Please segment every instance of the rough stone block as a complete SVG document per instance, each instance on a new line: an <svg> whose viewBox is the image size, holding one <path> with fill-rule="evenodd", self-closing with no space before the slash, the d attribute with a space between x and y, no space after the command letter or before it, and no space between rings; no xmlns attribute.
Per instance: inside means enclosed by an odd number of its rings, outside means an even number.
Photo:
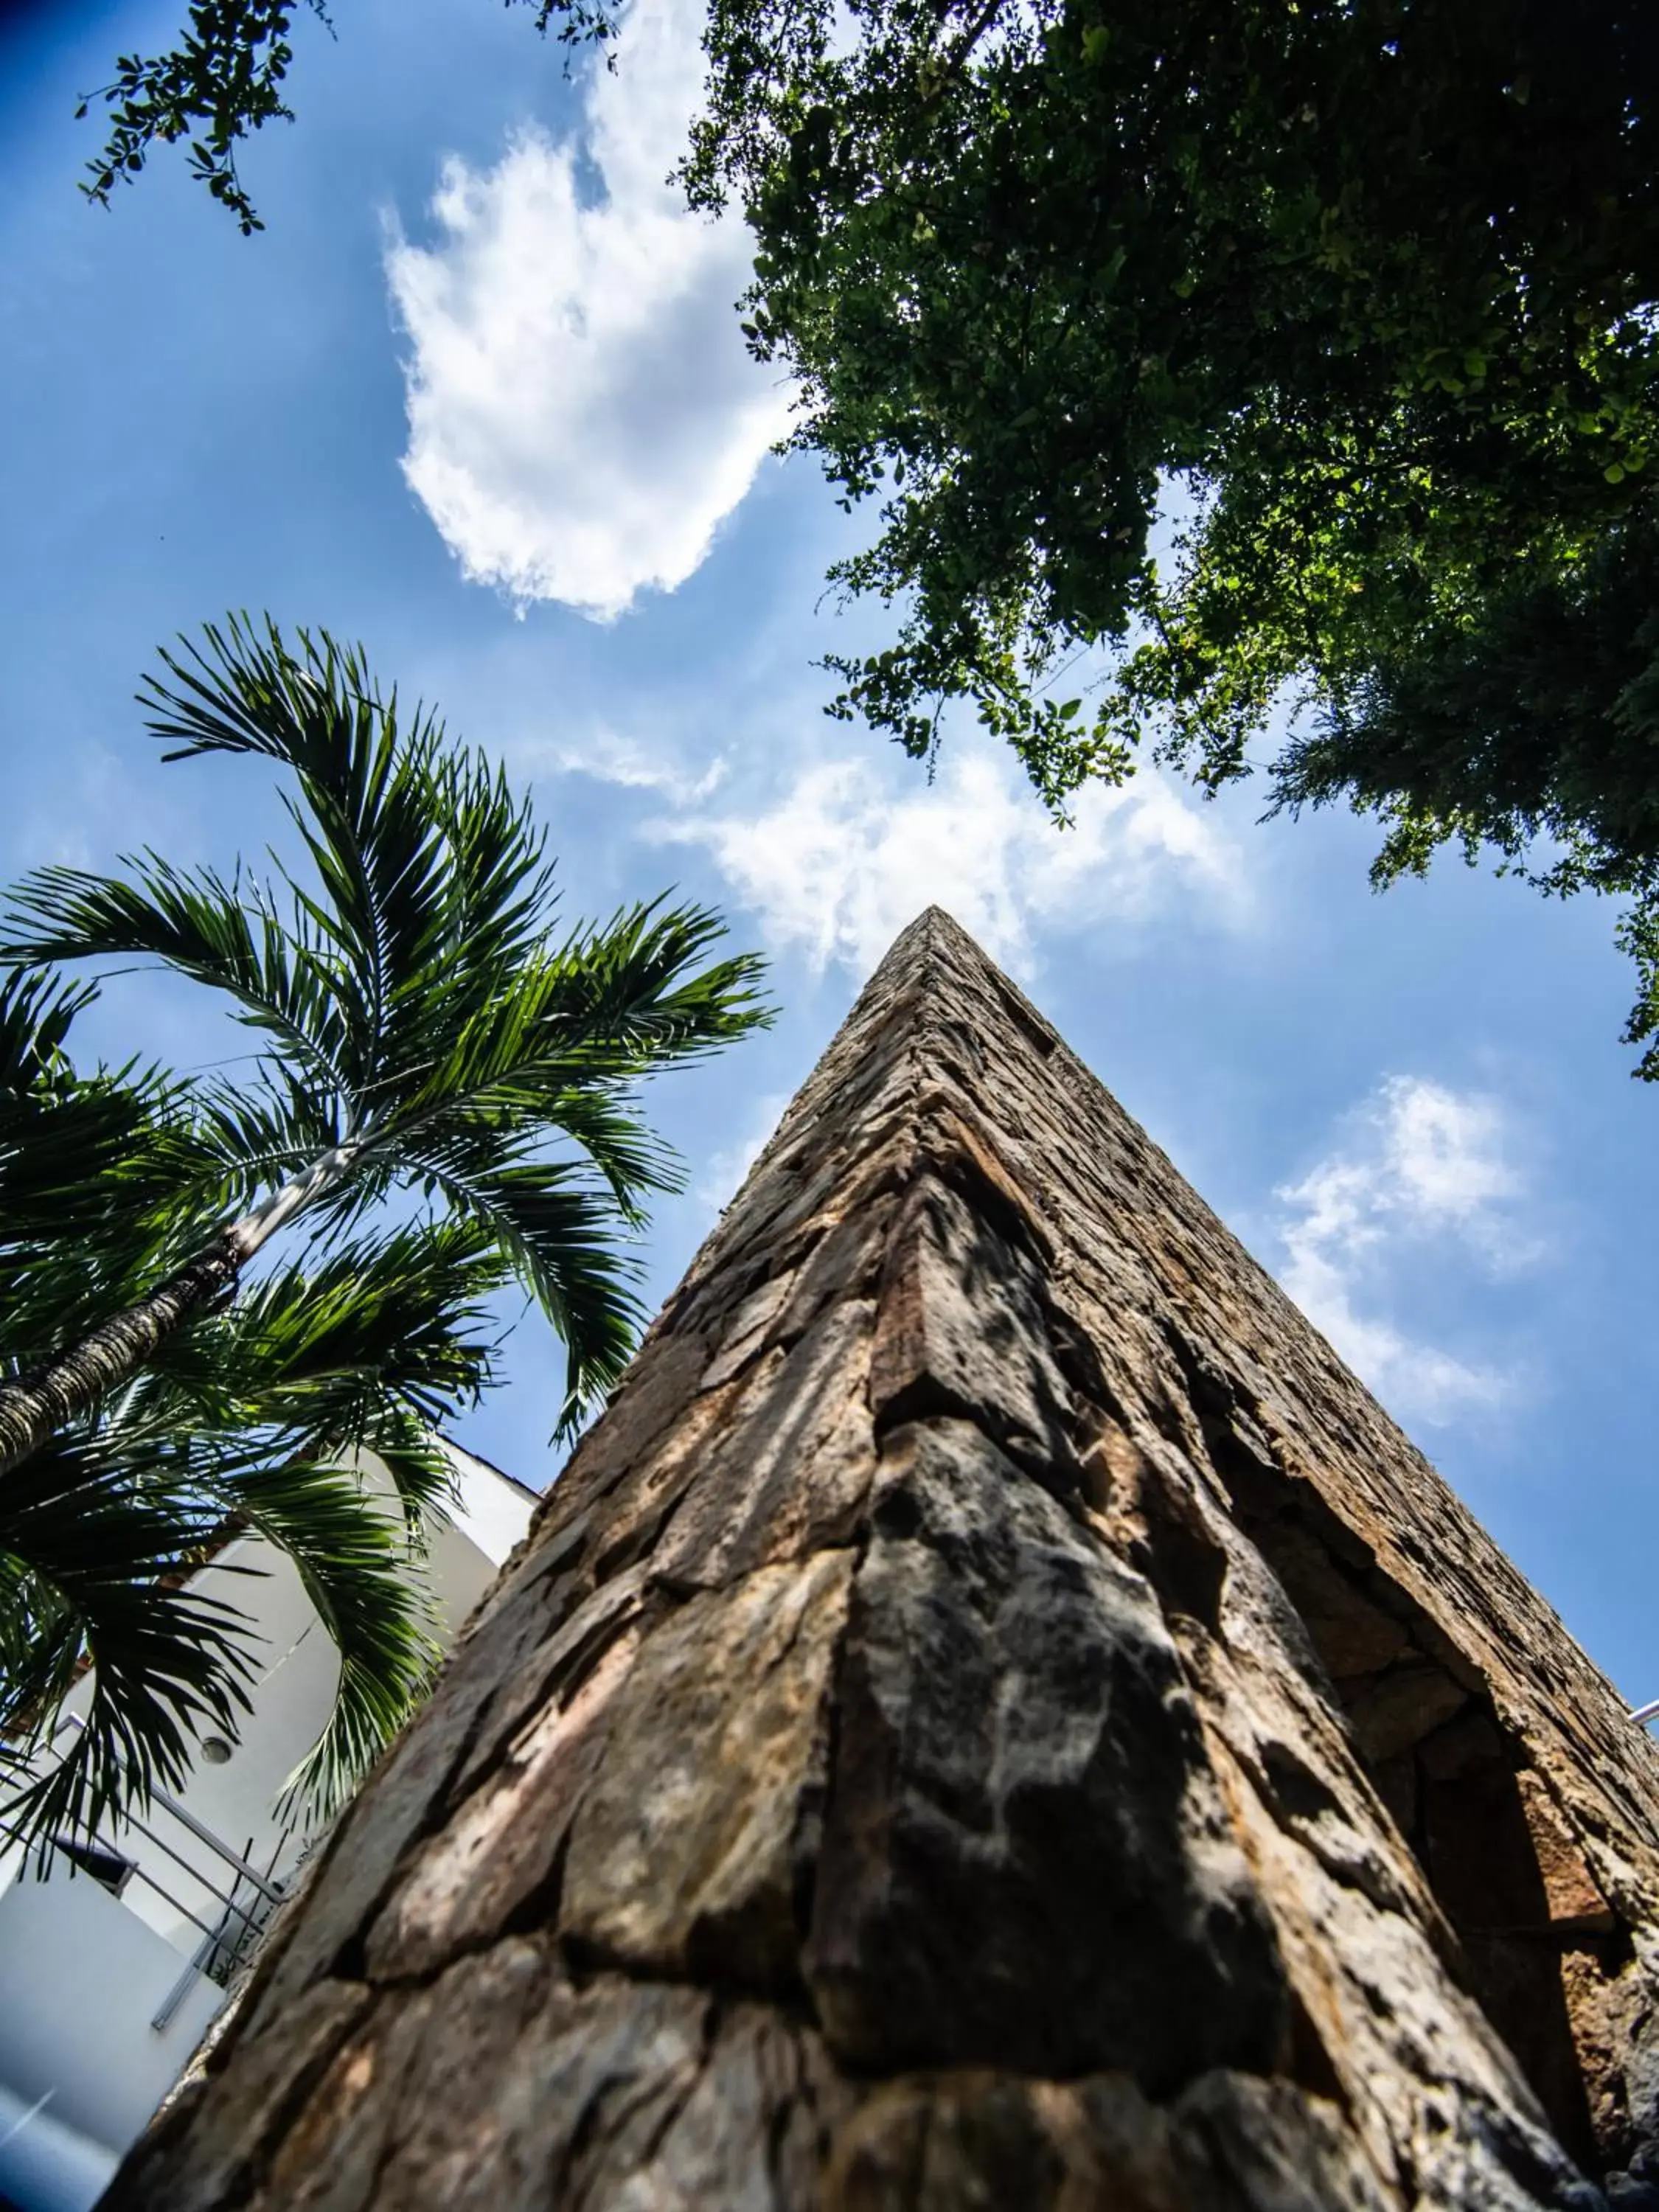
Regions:
<svg viewBox="0 0 1659 2212"><path fill-rule="evenodd" d="M918 1178L896 1221L879 1309L872 1368L871 1401L878 1428L931 1414L958 1413L975 1419L1012 1454L1051 1486L1074 1486L1076 1480L1076 1407L1047 1336L1036 1259L973 1210L957 1190L930 1174Z"/></svg>
<svg viewBox="0 0 1659 2212"><path fill-rule="evenodd" d="M677 1589L717 1587L758 1566L848 1542L854 1534L874 1471L875 1454L867 1390L874 1308L868 1302L849 1301L834 1306L787 1352L776 1348L757 1370L720 1430L700 1454L694 1481L652 1553L651 1571L655 1582Z"/></svg>
<svg viewBox="0 0 1659 2212"><path fill-rule="evenodd" d="M893 1438L878 1480L870 1548L858 1574L840 1695L841 1723L806 1970L831 2048L860 2069L978 2063L1060 2074L1116 2066L1162 2087L1219 2062L1271 2066L1284 2036L1286 1997L1273 1944L1216 1796L1179 1661L1151 1591L975 1429L958 1420L915 1427Z"/></svg>
<svg viewBox="0 0 1659 2212"><path fill-rule="evenodd" d="M827 1734L826 1699L854 1565L850 1551L820 1553L802 1564L765 1567L725 1589L696 1595L646 1640L619 1696L598 1771L582 1797L568 1846L560 1932L592 1954L640 1972L676 1975L711 1971L726 1985L765 1989L793 1986L798 1977L797 1891L816 1842Z"/></svg>

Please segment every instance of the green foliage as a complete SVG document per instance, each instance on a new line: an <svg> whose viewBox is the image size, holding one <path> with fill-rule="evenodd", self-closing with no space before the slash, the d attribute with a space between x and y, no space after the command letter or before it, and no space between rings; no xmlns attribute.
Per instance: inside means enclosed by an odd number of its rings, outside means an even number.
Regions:
<svg viewBox="0 0 1659 2212"><path fill-rule="evenodd" d="M40 1369L229 1230L255 1250L282 1195L306 1244L175 1334L102 1403L0 1480L0 1734L20 1771L0 1816L34 1834L82 1825L183 1778L191 1739L209 1727L234 1735L249 1654L236 1608L178 1585L229 1528L256 1528L293 1558L343 1657L333 1720L295 1786L330 1805L407 1713L434 1656L428 1622L403 1568L451 1481L434 1433L490 1380L487 1303L514 1279L540 1304L568 1346L567 1429L617 1378L640 1321L632 1238L652 1194L678 1187L678 1164L640 1115L641 1078L716 1049L767 1020L752 957L709 958L722 925L702 908L636 906L601 926L562 929L544 831L487 759L375 688L359 651L235 619L171 657L143 696L171 758L256 757L280 769L301 860L271 859L268 874L179 869L152 851L129 857L119 877L48 867L16 887L0 981L0 1390ZM92 994L40 972L44 963L137 959L208 987L257 1040L251 1066L185 1083L136 1066L81 1073L68 1051L73 1019ZM61 1765L39 1760L65 1690L88 1663L94 1674L88 1723ZM404 1509L401 1523L367 1502L353 1461L362 1451L385 1462Z"/></svg>
<svg viewBox="0 0 1659 2212"><path fill-rule="evenodd" d="M142 1264L153 1215L189 1187L200 1158L179 1109L183 1092L155 1070L131 1064L120 1070L78 1073L67 1048L75 1018L96 995L95 986L73 987L41 973L0 969L0 1314L19 1355L41 1358L59 1337L88 1326L97 1315L99 1292L78 1255L83 1243L121 1252L128 1272ZM19 1345L16 1333L39 1325L42 1341Z"/></svg>
<svg viewBox="0 0 1659 2212"><path fill-rule="evenodd" d="M688 175L698 197L739 192L760 236L753 343L799 370L807 404L799 435L852 499L884 498L884 537L842 572L854 586L917 596L896 659L860 663L851 701L919 746L907 714L941 690L1020 718L1019 647L1036 666L1064 641L1123 639L1139 623L1156 634L1114 687L1100 741L1137 739L1154 709L1174 710L1224 773L1282 681L1304 672L1337 686L1365 665L1373 636L1412 629L1440 596L1481 586L1626 510L1646 463L1654 418L1648 307L1659 270L1659 226L1650 204L1652 56L1620 9L1528 9L1510 1L1173 6L939 9L888 0L860 9L856 51L833 45L828 0L717 0L711 27L714 95ZM1173 475L1200 500L1171 580L1160 580L1147 548L1160 483Z"/></svg>
<svg viewBox="0 0 1659 2212"><path fill-rule="evenodd" d="M102 1815L184 1780L192 1738L210 1729L234 1736L252 1652L246 1620L230 1603L180 1586L185 1577L235 1530L255 1529L290 1553L341 1655L341 1674L331 1718L298 1785L325 1810L405 1715L428 1676L434 1647L407 1558L452 1483L432 1431L473 1400L490 1373L483 1305L506 1272L485 1238L451 1224L427 1224L337 1248L310 1269L282 1268L169 1342L130 1389L0 1480L0 1735L6 1829L34 1836L93 1827ZM89 995L16 973L0 978L0 1377L28 1371L65 1328L87 1325L140 1294L198 1164L188 1091L147 1073L76 1074L68 1050L72 1018ZM92 1700L65 1758L43 1759L64 1695L89 1665ZM368 1500L349 1455L374 1450L390 1469L406 1519L390 1519Z"/></svg>
<svg viewBox="0 0 1659 2212"><path fill-rule="evenodd" d="M274 859L270 877L177 868L153 852L127 857L124 879L61 866L37 871L14 892L9 956L29 963L146 958L214 990L264 1044L252 1072L204 1087L199 1194L216 1209L244 1208L336 1152L346 1161L310 1206L319 1226L343 1229L402 1192L471 1222L489 1235L565 1339L570 1366L565 1427L621 1373L639 1320L633 1260L617 1232L639 1224L649 1195L679 1187L678 1164L639 1116L635 1085L646 1073L704 1056L766 1021L752 957L706 962L724 927L706 909L637 904L602 924L562 930L544 831L482 753L450 742L436 717L377 692L359 651L301 635L297 649L237 618L174 657L143 696L171 758L263 757L289 772L289 807L310 866L298 872Z"/></svg>
<svg viewBox="0 0 1659 2212"><path fill-rule="evenodd" d="M877 502L879 534L835 572L842 586L893 604L896 635L878 653L831 662L844 680L832 712L864 717L920 756L936 745L940 702L961 697L1011 744L1056 811L1086 777L1121 780L1148 747L1215 786L1247 770L1249 749L1276 714L1297 702L1358 733L1374 687L1482 629L1522 590L1558 591L1644 504L1659 450L1655 313L1659 299L1659 35L1621 0L1564 9L1539 0L1115 0L864 1L846 29L830 0L712 0L710 100L685 176L698 201L739 200L759 239L748 327L754 350L799 378L796 448L816 453L847 503ZM1111 656L1087 710L1058 680L1080 647ZM1431 820L1432 793L1370 777L1369 799ZM1556 783L1562 827L1583 792L1583 777ZM1171 547L1155 543L1159 507L1175 518Z"/></svg>
<svg viewBox="0 0 1659 2212"><path fill-rule="evenodd" d="M120 56L112 82L82 101L76 114L84 117L95 100L111 110L109 137L82 189L94 203L108 206L116 184L134 180L153 144L188 140L191 171L235 217L245 235L264 228L236 173L237 142L270 120L293 118L282 90L294 52L287 37L294 11L292 0L197 0L177 48L161 57ZM326 25L329 18L321 0L306 0L312 11Z"/></svg>
<svg viewBox="0 0 1659 2212"><path fill-rule="evenodd" d="M1658 496L1659 31L1620 0L710 0L708 104L683 174L695 204L738 200L758 237L746 329L755 353L793 371L799 398L793 447L816 454L848 507L875 501L880 531L833 579L893 608L891 642L828 664L842 681L830 712L865 720L931 759L945 702L963 699L1012 748L1056 814L1087 779L1121 781L1147 753L1180 763L1211 790L1250 769L1250 747L1287 708L1376 754L1339 787L1390 825L1381 873L1489 822L1505 858L1523 824L1597 853L1595 865L1531 872L1551 886L1642 890L1642 854L1606 844L1607 817L1626 802L1598 787L1601 708L1577 719L1579 761L1539 810L1505 800L1510 770L1448 803L1422 747L1390 747L1372 705L1415 696L1529 592L1567 603L1584 568ZM603 5L540 0L537 21L573 43L615 29ZM261 52L268 0L220 0L224 40ZM1274 781L1277 805L1335 793L1310 781L1304 726ZM169 83L207 81L188 41L160 68ZM1068 670L1088 653L1110 659L1107 676L1066 686ZM1486 721L1488 757L1515 732L1504 712ZM263 118L250 93L235 131Z"/></svg>
<svg viewBox="0 0 1659 2212"><path fill-rule="evenodd" d="M1637 1043L1659 1034L1659 981L1652 952L1659 915L1659 520L1647 504L1613 527L1581 561L1539 573L1522 568L1510 584L1487 595L1478 623L1443 623L1378 664L1349 698L1291 737L1276 768L1276 808L1342 800L1384 821L1388 834L1372 873L1379 885L1426 869L1439 846L1455 841L1472 863L1488 849L1545 892L1562 896L1582 888L1629 895L1633 902L1620 935L1638 963L1643 989L1626 1035ZM1659 1045L1648 1046L1636 1073L1659 1080Z"/></svg>
<svg viewBox="0 0 1659 2212"><path fill-rule="evenodd" d="M122 55L112 82L82 100L76 114L84 118L96 101L109 110L109 136L82 188L94 203L108 207L116 185L135 181L154 145L187 141L191 172L235 218L245 236L264 228L236 171L237 145L270 121L293 119L283 90L294 53L289 40L295 0L195 0L176 46L158 56ZM528 0L542 33L557 18L559 40L569 48L611 37L617 24L604 0ZM331 29L325 0L304 0L311 12Z"/></svg>

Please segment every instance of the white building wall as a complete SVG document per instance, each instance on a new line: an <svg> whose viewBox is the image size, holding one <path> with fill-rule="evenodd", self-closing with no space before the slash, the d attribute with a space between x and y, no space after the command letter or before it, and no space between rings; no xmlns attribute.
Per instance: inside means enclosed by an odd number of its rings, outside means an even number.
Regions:
<svg viewBox="0 0 1659 2212"><path fill-rule="evenodd" d="M44 2098L53 2119L88 2138L118 2148L134 2138L189 2060L227 1993L199 1975L165 2029L149 2025L188 1966L173 1948L94 1880L58 1872L41 1882L29 1878L0 1897L0 2081L29 2106Z"/></svg>
<svg viewBox="0 0 1659 2212"><path fill-rule="evenodd" d="M158 1805L104 1838L137 1865L119 1897L58 1860L45 1882L21 1866L15 1850L0 1862L0 2193L24 2212L82 2212L96 2197L72 2178L130 2144L187 2063L226 1992L190 1966L224 1918L226 1892L249 1906L258 1893L174 1814ZM250 1702L228 1759L216 1765L198 1757L177 1802L224 1846L279 1884L295 1869L310 1838L276 1808L284 1785L325 1725L337 1682L338 1657L292 1563L260 1537L238 1538L194 1578L191 1587L227 1601L248 1618L257 1639ZM411 1566L433 1599L434 1636L447 1649L528 1526L537 1499L488 1465L451 1446L459 1492L453 1515L433 1532L425 1560ZM152 2021L182 1975L190 1978L173 2018L159 2031ZM386 1472L374 1462L364 1472L395 1511ZM86 1711L91 1684L73 1692L65 1717Z"/></svg>

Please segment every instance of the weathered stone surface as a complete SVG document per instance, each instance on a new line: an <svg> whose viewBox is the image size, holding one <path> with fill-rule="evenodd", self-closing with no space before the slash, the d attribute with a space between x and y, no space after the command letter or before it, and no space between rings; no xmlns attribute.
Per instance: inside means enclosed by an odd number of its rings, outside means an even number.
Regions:
<svg viewBox="0 0 1659 2212"><path fill-rule="evenodd" d="M371 2010L372 1992L364 1985L332 1980L307 1991L287 2008L276 2033L244 2034L239 2049L237 2095L234 2102L199 2094L168 2115L157 2134L141 2142L126 2170L124 2184L144 2198L183 2212L246 2203L264 2158L356 2027ZM189 2154L182 2167L169 2154L174 2137L187 2131Z"/></svg>
<svg viewBox="0 0 1659 2212"><path fill-rule="evenodd" d="M290 2132L248 2212L369 2212L369 2207L441 2206L453 2212L593 2212L611 2205L656 2212L808 2212L829 2130L850 2098L817 2053L815 2039L757 2007L717 2005L697 1991L606 1977L580 1988L538 1947L510 1939L486 1957L462 1961L433 1986L392 2008L342 2051Z"/></svg>
<svg viewBox="0 0 1659 2212"><path fill-rule="evenodd" d="M795 1285L792 1275L782 1273L763 1283L739 1307L731 1322L720 1349L700 1377L700 1389L707 1390L734 1378L752 1361L769 1340L772 1324L789 1300Z"/></svg>
<svg viewBox="0 0 1659 2212"><path fill-rule="evenodd" d="M1175 2160L1186 2203L1240 2208L1240 2212L1314 2212L1316 2208L1353 2208L1353 2212L1371 2212L1388 2200L1358 2148L1339 2107L1285 2082L1218 2074L1192 2085L1170 2114Z"/></svg>
<svg viewBox="0 0 1659 2212"><path fill-rule="evenodd" d="M812 2033L793 2027L769 2009L740 2004L720 2015L696 2084L645 2161L617 2172L609 2190L591 2188L586 2201L597 2206L611 2203L663 2212L708 2212L708 2208L730 2208L730 2212L799 2212L817 2204L829 2136L838 2117L853 2105L857 2093L833 2072Z"/></svg>
<svg viewBox="0 0 1659 2212"><path fill-rule="evenodd" d="M905 1200L895 1225L872 1359L870 1398L878 1426L947 1413L978 1419L1005 1449L1048 1480L1070 1480L1073 1460L1071 1393L1060 1372L1042 1324L1036 1262L1012 1238L999 1233L959 1193L930 1174L921 1178Z"/></svg>
<svg viewBox="0 0 1659 2212"><path fill-rule="evenodd" d="M1540 1776L1526 1770L1515 1778L1530 1844L1542 1886L1546 1914L1553 1929L1590 1934L1610 1934L1618 1923L1593 1876L1562 1811Z"/></svg>
<svg viewBox="0 0 1659 2212"><path fill-rule="evenodd" d="M1450 1675L1431 1662L1414 1656L1403 1658L1378 1675L1365 1679L1347 1705L1348 1717L1363 1754L1377 1763L1393 1758L1450 1719L1467 1702L1467 1692Z"/></svg>
<svg viewBox="0 0 1659 2212"><path fill-rule="evenodd" d="M653 1580L678 1589L716 1587L756 1567L851 1540L876 1467L867 1389L874 1307L866 1301L848 1300L832 1307L787 1352L777 1347L755 1369L748 1393L699 1458L694 1481L650 1558Z"/></svg>
<svg viewBox="0 0 1659 2212"><path fill-rule="evenodd" d="M1273 1923L1295 2004L1295 2077L1338 2100L1370 2169L1403 2201L1449 2205L1495 2203L1568 2204L1577 2182L1510 2053L1492 2033L1458 1969L1458 1955L1419 1869L1401 1839L1370 1815L1351 1747L1302 1679L1249 1651L1182 1642L1191 1671L1203 1670L1196 1695L1225 1799ZM1535 2177L1530 2195L1509 2178L1516 2166Z"/></svg>
<svg viewBox="0 0 1659 2212"><path fill-rule="evenodd" d="M702 1971L750 1988L787 1987L797 1977L796 1894L815 1848L828 1734L827 1694L853 1567L851 1553L823 1552L802 1565L763 1568L728 1589L696 1595L648 1638L624 1684L596 1775L580 1800L572 1832L559 1924L567 1939L634 1969L676 1975Z"/></svg>
<svg viewBox="0 0 1659 2212"><path fill-rule="evenodd" d="M887 1252L891 1220L898 1202L896 1191L884 1191L860 1204L851 1218L830 1217L810 1255L793 1279L790 1295L769 1333L771 1340L792 1344L825 1308L844 1300L860 1300L874 1295Z"/></svg>
<svg viewBox="0 0 1659 2212"><path fill-rule="evenodd" d="M605 1420L586 1432L560 1478L543 1499L530 1534L532 1549L554 1538L571 1519L592 1509L622 1478L644 1465L665 1436L684 1430L689 1401L707 1370L713 1319L702 1331L689 1328L680 1333L648 1338L606 1409Z"/></svg>
<svg viewBox="0 0 1659 2212"><path fill-rule="evenodd" d="M1053 2075L1121 2067L1158 2089L1224 2062L1272 2068L1286 2026L1284 1985L1273 1944L1212 1783L1179 1660L1152 1595L969 1423L944 1420L895 1435L878 1480L869 1549L857 1579L840 1697L840 1729L806 1971L832 2049L866 2071L977 2063Z"/></svg>
<svg viewBox="0 0 1659 2212"><path fill-rule="evenodd" d="M1322 1341L1017 992L942 915L900 939L677 1291L457 1651L428 1709L353 1808L203 2071L117 2177L110 2212L1650 2212L1659 2181L1659 1759L1560 1625Z"/></svg>
<svg viewBox="0 0 1659 2212"><path fill-rule="evenodd" d="M1338 2108L1284 2084L1223 2073L1204 2075L1169 2108L1152 2104L1127 2076L1106 2075L1073 2083L1036 2081L1018 2075L965 2073L902 2079L862 2104L836 2140L826 2185L823 2212L1378 2212L1390 2201L1352 2145Z"/></svg>
<svg viewBox="0 0 1659 2212"><path fill-rule="evenodd" d="M582 1990L571 1984L540 1946L509 1938L478 1957L460 1961L428 1988L381 2005L371 2027L343 2050L281 2150L249 2212L368 2212L368 2207L443 2206L447 2212L526 2212L618 2202L611 2191L648 2158L656 2141L696 2085L702 2066L710 2002L697 1990L605 1978Z"/></svg>
<svg viewBox="0 0 1659 2212"><path fill-rule="evenodd" d="M302 1907L286 1913L260 1960L241 2008L248 2029L255 2033L282 2019L303 1990L349 1964L401 1866L441 1817L447 1793L486 1714L542 1639L556 1635L573 1593L570 1577L555 1574L526 1581L516 1605L482 1620L453 1655L420 1724L398 1741L337 1826L306 1891ZM235 2042L232 2037L215 2056L219 2062Z"/></svg>
<svg viewBox="0 0 1659 2212"><path fill-rule="evenodd" d="M1411 1642L1404 1624L1371 1601L1354 1575L1343 1572L1340 1563L1308 1528L1296 1524L1287 1528L1273 1553L1273 1565L1326 1667L1337 1680L1378 1674L1406 1655ZM1372 1759L1383 1759L1392 1755L1386 1747L1367 1747ZM1414 1741L1423 1732L1419 1728L1407 1741Z"/></svg>
<svg viewBox="0 0 1659 2212"><path fill-rule="evenodd" d="M640 1650L641 1629L632 1623L593 1654L591 1666L544 1706L538 1718L509 1749L491 1780L469 1797L428 1843L369 1930L367 1969L376 1980L390 1981L428 1974L460 1951L520 1923L526 1905L542 1894L556 1877L574 1809L604 1749L614 1709Z"/></svg>
<svg viewBox="0 0 1659 2212"><path fill-rule="evenodd" d="M450 1785L450 1802L471 1792L481 1777L495 1774L505 1760L514 1759L519 1738L551 1707L556 1710L602 1653L647 1610L648 1568L638 1565L601 1581L581 1595L581 1583L573 1577L556 1620L550 1615L541 1623L541 1638L515 1652L516 1663L504 1676L474 1723L465 1759Z"/></svg>

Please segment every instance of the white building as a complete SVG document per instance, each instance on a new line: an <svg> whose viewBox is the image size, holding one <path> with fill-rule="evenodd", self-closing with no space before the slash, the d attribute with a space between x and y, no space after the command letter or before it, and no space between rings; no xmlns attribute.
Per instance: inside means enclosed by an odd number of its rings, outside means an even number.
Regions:
<svg viewBox="0 0 1659 2212"><path fill-rule="evenodd" d="M206 1737L180 1794L112 1832L76 1869L58 1852L42 1881L15 1850L0 1857L0 2212L88 2212L128 2146L185 2069L228 1994L227 1981L315 1839L276 1812L283 1784L320 1733L332 1705L338 1658L291 1562L260 1537L236 1538L194 1577L191 1587L227 1600L253 1623L262 1665L236 1742ZM436 1601L441 1640L447 1646L530 1523L535 1494L453 1446L458 1503L418 1565ZM90 1685L67 1700L63 1726L73 1728ZM372 1462L368 1479L389 1490L384 1470Z"/></svg>

